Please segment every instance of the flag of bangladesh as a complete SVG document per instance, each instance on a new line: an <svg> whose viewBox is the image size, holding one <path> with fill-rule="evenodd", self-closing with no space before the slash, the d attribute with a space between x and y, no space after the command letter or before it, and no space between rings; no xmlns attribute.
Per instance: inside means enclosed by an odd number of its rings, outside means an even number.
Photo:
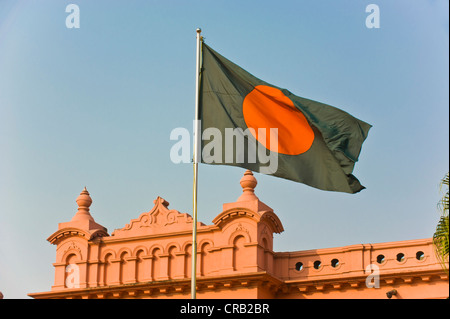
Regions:
<svg viewBox="0 0 450 319"><path fill-rule="evenodd" d="M365 188L352 173L371 125L366 123L335 107L297 96L286 90L262 81L222 56L207 45L202 42L199 105L199 118L201 122L201 163L236 166L298 182L323 190L351 193L356 193Z"/></svg>

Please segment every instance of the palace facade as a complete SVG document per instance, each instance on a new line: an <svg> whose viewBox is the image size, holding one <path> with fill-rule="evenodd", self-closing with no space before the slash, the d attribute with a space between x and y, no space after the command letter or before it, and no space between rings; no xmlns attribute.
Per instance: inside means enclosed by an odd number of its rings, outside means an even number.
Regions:
<svg viewBox="0 0 450 319"><path fill-rule="evenodd" d="M271 208L265 204L255 195L256 179L250 171L246 171L240 182L243 192L236 202L224 204L222 212L208 225L198 222L197 227L197 298L218 298L313 299L412 298L449 298L448 272L444 271L435 256L431 238L374 244L358 244L342 247L286 252L275 252L273 245L273 234L284 232L282 222ZM106 228L96 222L90 212L91 198L85 187L77 199L78 210L70 222L59 223L58 230L49 237L48 241L56 246L55 279L50 291L28 294L34 298L74 298L93 299L116 298L190 298L193 220L190 215L169 208L169 203L161 197L155 199L153 208L148 212L143 213L124 227L109 234Z"/></svg>

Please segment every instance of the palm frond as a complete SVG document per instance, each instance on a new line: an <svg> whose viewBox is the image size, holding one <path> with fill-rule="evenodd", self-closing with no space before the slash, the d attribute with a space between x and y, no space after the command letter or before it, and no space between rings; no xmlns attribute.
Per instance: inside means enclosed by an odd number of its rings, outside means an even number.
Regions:
<svg viewBox="0 0 450 319"><path fill-rule="evenodd" d="M433 242L437 256L444 268L446 268L446 263L448 262L449 250L449 215L445 216L441 216L441 217L436 228L436 230L433 236Z"/></svg>
<svg viewBox="0 0 450 319"><path fill-rule="evenodd" d="M446 192L444 194L443 198L439 201L438 206L439 209L442 213L437 226L435 232L433 236L433 242L436 254L440 262L445 270L449 259L449 188L448 190L449 182L449 174L448 172L441 181L440 187L442 191L443 186L447 186Z"/></svg>
<svg viewBox="0 0 450 319"><path fill-rule="evenodd" d="M442 199L439 201L438 206L441 211L444 215L448 215L449 209L449 193L448 189L449 183L449 173L447 173L445 177L442 180L440 184L440 187L441 191L444 186L447 186L447 191L444 195Z"/></svg>

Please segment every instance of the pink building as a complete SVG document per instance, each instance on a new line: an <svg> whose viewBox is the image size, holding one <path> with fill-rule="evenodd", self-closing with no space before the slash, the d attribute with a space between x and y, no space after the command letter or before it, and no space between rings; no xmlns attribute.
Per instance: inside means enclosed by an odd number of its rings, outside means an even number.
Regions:
<svg viewBox="0 0 450 319"><path fill-rule="evenodd" d="M357 244L343 247L287 252L275 252L273 246L273 233L281 233L284 229L281 221L272 209L258 199L254 192L257 182L252 173L248 170L240 181L243 192L236 202L224 204L222 212L208 225L198 222L197 279L197 298L298 298L316 299L325 298L447 298L449 294L448 273L444 271L435 256L431 239L423 239L375 244ZM103 226L95 222L89 211L92 200L85 188L77 199L78 210L70 222L60 223L57 231L47 239L56 246L55 281L49 292L29 293L32 298L190 298L191 269L192 221L191 216L169 208L169 203L159 196L154 202L154 207L148 212L143 213L124 227L109 234Z"/></svg>

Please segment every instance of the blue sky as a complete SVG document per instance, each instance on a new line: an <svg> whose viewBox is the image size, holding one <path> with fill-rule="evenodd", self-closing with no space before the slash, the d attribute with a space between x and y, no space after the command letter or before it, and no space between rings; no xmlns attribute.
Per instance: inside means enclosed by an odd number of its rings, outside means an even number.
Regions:
<svg viewBox="0 0 450 319"><path fill-rule="evenodd" d="M195 29L201 26L206 42L217 51L264 81L283 87L300 96L336 106L373 125L353 173L367 189L354 195L321 191L298 183L259 174L256 194L278 214L286 231L274 237L274 251L290 251L431 237L440 215L436 207L440 197L439 182L449 168L449 32L448 1L234 1L55 1L24 1L0 0L0 289L7 298L27 298L26 293L51 290L55 249L45 239L57 229L59 222L69 221L78 209L75 200L85 185L93 198L91 212L96 221L112 232L153 207L153 200L158 196L165 198L175 210L192 213L192 164L172 164L169 155L174 142L169 139L171 130L178 127L192 128L195 90ZM235 201L241 193L239 182L244 169L200 164L199 170L199 220L208 224L221 212L222 204ZM367 4L376 3L380 9L380 29L368 29L365 24ZM80 29L66 29L66 5L76 3L80 9Z"/></svg>

